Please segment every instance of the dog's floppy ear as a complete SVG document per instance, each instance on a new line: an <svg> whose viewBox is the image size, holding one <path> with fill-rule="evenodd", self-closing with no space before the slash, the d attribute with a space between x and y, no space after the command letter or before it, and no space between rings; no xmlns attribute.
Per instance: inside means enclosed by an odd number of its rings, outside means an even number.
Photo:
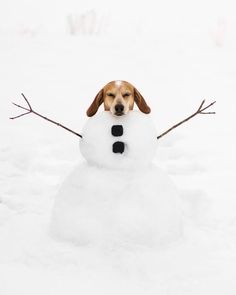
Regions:
<svg viewBox="0 0 236 295"><path fill-rule="evenodd" d="M151 111L150 107L147 104L145 100L138 90L135 87L134 89L134 100L141 112L145 113L146 114L150 113Z"/></svg>
<svg viewBox="0 0 236 295"><path fill-rule="evenodd" d="M87 111L87 116L89 117L93 117L91 116L95 115L98 110L99 106L103 103L103 89L101 89L96 96L94 100L90 106Z"/></svg>

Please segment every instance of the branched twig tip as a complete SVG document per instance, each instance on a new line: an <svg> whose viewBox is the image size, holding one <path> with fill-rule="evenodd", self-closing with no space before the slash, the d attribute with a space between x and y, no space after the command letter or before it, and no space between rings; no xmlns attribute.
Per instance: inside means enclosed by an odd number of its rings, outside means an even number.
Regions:
<svg viewBox="0 0 236 295"><path fill-rule="evenodd" d="M9 118L12 119L16 119L29 114L33 114L46 120L60 127L61 127L70 132L81 138L83 136L78 133L57 122L56 122L53 120L48 118L43 115L39 114L38 112L34 111L25 95L22 92L21 94L22 96L26 102L28 106L28 108L21 106L13 102L12 101L13 105L14 105L20 108L25 110L26 112L14 117Z"/></svg>
<svg viewBox="0 0 236 295"><path fill-rule="evenodd" d="M204 112L205 110L209 108L217 102L215 101L214 101L205 107L203 107L203 106L205 102L205 98L201 103L197 110L191 115L178 123L174 125L166 131L161 134L156 138L159 139L177 127L186 122L194 117L199 114L214 114L217 112Z"/></svg>

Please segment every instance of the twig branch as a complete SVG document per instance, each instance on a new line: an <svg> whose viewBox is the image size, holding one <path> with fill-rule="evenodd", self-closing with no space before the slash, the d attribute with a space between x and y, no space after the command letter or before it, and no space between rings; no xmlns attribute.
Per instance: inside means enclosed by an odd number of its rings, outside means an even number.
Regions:
<svg viewBox="0 0 236 295"><path fill-rule="evenodd" d="M24 113L14 117L9 118L11 119L14 119L19 118L28 114L30 114L30 112L25 112L27 113Z"/></svg>
<svg viewBox="0 0 236 295"><path fill-rule="evenodd" d="M29 107L30 111L33 111L31 106L29 102L23 93L22 94L22 95Z"/></svg>
<svg viewBox="0 0 236 295"><path fill-rule="evenodd" d="M217 102L215 101L211 103L205 107L203 109L203 106L205 102L205 100L203 100L199 107L197 111L185 119L178 123L174 125L166 131L162 133L162 134L157 137L158 140L165 135L177 127L181 125L194 117L199 114L215 114L215 112L204 112L205 110L209 108Z"/></svg>
<svg viewBox="0 0 236 295"><path fill-rule="evenodd" d="M24 113L14 117L9 118L12 119L16 119L29 114L35 114L35 115L44 119L66 130L72 133L81 138L83 136L78 133L57 122L46 117L33 110L31 105L30 104L28 100L22 92L22 96L26 102L28 106L28 108L21 106L15 103L12 104L16 106L18 106L17 107L27 111L27 112Z"/></svg>

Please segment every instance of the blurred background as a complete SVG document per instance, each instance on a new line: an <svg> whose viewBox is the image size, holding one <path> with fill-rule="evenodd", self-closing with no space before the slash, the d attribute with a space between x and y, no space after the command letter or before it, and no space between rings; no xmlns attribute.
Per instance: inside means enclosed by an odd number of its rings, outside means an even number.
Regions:
<svg viewBox="0 0 236 295"><path fill-rule="evenodd" d="M235 7L234 1L230 0L222 1L218 0L214 1L207 0L193 1L182 0L176 1L169 0L165 1L139 1L135 4L131 1L109 1L105 0L95 1L96 0L80 1L71 0L65 1L50 1L11 0L1 2L1 33L10 33L35 36L36 35L53 33L75 35L88 34L88 35L109 33L127 35L130 33L137 36L148 35L154 39L158 40L163 33L170 34L184 34L189 35L199 34L207 36L219 45L225 42L226 34L228 43L235 31Z"/></svg>

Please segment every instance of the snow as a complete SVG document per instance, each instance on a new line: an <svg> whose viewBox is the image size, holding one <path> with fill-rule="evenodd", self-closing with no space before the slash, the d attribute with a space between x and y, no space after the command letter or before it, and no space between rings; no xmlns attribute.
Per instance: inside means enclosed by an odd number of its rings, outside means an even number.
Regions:
<svg viewBox="0 0 236 295"><path fill-rule="evenodd" d="M53 218L52 230L53 234L61 238L70 240L80 245L125 245L129 247L140 245L152 246L165 244L180 237L181 233L180 209L178 206L178 193L172 183L164 173L155 167L151 166L138 172L127 172L123 170L119 171L112 169L91 166L86 163L76 168L66 180L56 197Z"/></svg>
<svg viewBox="0 0 236 295"><path fill-rule="evenodd" d="M142 294L235 294L236 248L236 198L235 172L236 162L235 117L236 69L235 52L236 46L235 39L236 31L233 1L200 1L193 6L189 1L169 1L165 4L159 3L158 11L151 2L146 10L146 3L138 4L137 15L129 17L129 4L123 18L119 17L122 12L122 5L118 7L119 13L112 12L107 29L99 34L80 34L73 36L68 35L65 22L67 12L79 13L94 7L96 12L98 5L91 1L81 10L74 1L62 2L58 6L53 2L43 1L34 6L32 1L12 1L1 3L0 40L1 47L0 54L1 99L0 122L0 294L6 295L21 294L129 294L133 293ZM72 243L55 239L51 236L49 227L54 200L62 183L72 171L81 165L83 158L79 149L80 139L65 131L33 116L28 116L12 122L7 118L19 112L10 105L11 101L23 103L20 93L24 92L36 110L62 123L80 133L86 121L86 110L96 94L106 82L116 79L128 80L135 85L152 109L152 118L159 134L181 119L194 112L204 98L209 102L217 100L215 116L200 115L163 138L158 144L154 163L168 174L179 190L183 215L183 238L162 246L120 244L79 246ZM99 8L113 9L112 3L106 6L105 2ZM136 21L131 23L126 35L125 29L132 19ZM14 11L18 11L16 20ZM55 5L58 9L54 15Z"/></svg>
<svg viewBox="0 0 236 295"><path fill-rule="evenodd" d="M168 176L151 162L155 155L157 144L157 133L150 116L135 110L124 116L118 117L113 116L110 111L101 111L87 121L81 133L80 148L86 162L80 165L67 177L55 198L55 204L53 209L51 230L53 235L63 239L67 239L79 245L98 245L103 248L109 245L125 245L129 247L140 245L156 246L166 244L181 237L182 232L181 223L181 209L179 205L178 191ZM114 152L114 146L117 142L122 143L122 149Z"/></svg>

